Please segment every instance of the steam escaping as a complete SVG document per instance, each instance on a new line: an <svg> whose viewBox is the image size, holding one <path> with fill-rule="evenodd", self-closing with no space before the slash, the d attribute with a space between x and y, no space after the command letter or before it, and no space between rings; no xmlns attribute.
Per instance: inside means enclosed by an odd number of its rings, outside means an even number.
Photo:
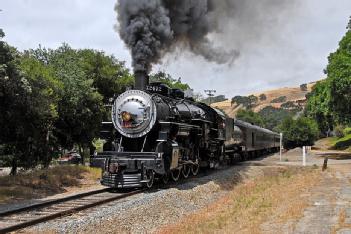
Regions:
<svg viewBox="0 0 351 234"><path fill-rule="evenodd" d="M118 15L118 26L116 27L122 39L131 51L134 71L149 73L153 64L160 62L164 55L178 48L186 49L197 55L201 56L210 62L214 62L220 64L231 64L239 57L240 53L238 49L231 46L232 38L239 37L243 38L243 35L236 35L232 29L241 26L245 27L250 25L246 20L254 19L258 16L262 16L261 11L267 14L272 14L281 11L281 6L295 0L180 0L118 0L115 9ZM258 32L260 28L257 24L251 27ZM235 24L239 21L241 25Z"/></svg>

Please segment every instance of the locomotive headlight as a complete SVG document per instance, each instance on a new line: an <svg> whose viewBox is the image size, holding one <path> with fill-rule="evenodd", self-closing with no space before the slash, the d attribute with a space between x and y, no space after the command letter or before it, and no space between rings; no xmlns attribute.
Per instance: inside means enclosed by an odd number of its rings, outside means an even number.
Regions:
<svg viewBox="0 0 351 234"><path fill-rule="evenodd" d="M115 101L113 107L112 114L112 118L115 128L123 135L132 138L136 138L141 137L145 135L151 130L154 125L156 121L156 107L155 103L150 95L142 91L134 90L129 90L118 97Z"/></svg>

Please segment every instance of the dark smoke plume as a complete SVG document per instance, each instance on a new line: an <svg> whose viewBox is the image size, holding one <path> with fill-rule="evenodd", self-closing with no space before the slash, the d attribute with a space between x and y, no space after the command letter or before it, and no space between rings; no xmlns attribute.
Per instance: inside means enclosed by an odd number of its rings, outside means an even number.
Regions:
<svg viewBox="0 0 351 234"><path fill-rule="evenodd" d="M131 51L134 71L141 71L150 72L152 65L159 62L166 53L174 51L176 48L187 49L197 55L201 55L206 60L220 64L231 64L239 55L239 51L235 49L230 49L231 38L240 37L244 35L236 35L232 29L238 27L235 22L240 22L240 26L244 27L248 26L259 32L259 25L250 25L249 21L255 22L255 16L259 22L258 16L262 16L261 11L267 14L274 14L275 11L279 12L281 5L295 0L118 0L115 9L117 11L119 25L115 28L118 30L121 37ZM226 44L226 49L218 46L218 44ZM221 43L215 43L222 38ZM228 35L228 37L224 37L220 35Z"/></svg>

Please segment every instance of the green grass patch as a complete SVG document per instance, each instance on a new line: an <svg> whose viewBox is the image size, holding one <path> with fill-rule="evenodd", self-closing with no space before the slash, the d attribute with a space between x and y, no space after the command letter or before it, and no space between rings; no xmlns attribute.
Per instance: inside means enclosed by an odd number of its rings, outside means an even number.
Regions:
<svg viewBox="0 0 351 234"><path fill-rule="evenodd" d="M333 143L334 143L333 145L333 149L338 150L345 150L350 149L351 145L351 134L348 134L341 138L336 139Z"/></svg>
<svg viewBox="0 0 351 234"><path fill-rule="evenodd" d="M350 135L351 135L351 127L347 127L349 128L345 128L343 131L343 132L345 136Z"/></svg>

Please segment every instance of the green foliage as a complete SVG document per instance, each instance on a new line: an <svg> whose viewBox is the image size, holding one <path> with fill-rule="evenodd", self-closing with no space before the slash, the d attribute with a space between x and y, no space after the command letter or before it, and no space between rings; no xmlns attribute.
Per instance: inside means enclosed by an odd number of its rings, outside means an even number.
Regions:
<svg viewBox="0 0 351 234"><path fill-rule="evenodd" d="M349 148L350 146L351 148L351 134L347 135L341 138L336 141L334 146L332 148L336 150L345 150Z"/></svg>
<svg viewBox="0 0 351 234"><path fill-rule="evenodd" d="M60 94L60 99L58 103L58 111L59 115L55 125L54 133L63 147L68 148L72 148L75 143L81 146L88 146L98 133L104 111L102 95L98 93L93 85L94 81L91 77L96 77L98 72L97 69L95 75L89 73L93 70L87 69L87 60L83 50L83 52L75 50L64 44L56 50L50 50L48 56L46 56L48 59L47 64L53 67L54 73L63 84L63 88Z"/></svg>
<svg viewBox="0 0 351 234"><path fill-rule="evenodd" d="M225 96L223 95L218 95L220 96L216 96L209 98L211 97L205 98L207 99L203 99L200 101L208 105L212 103L215 103L225 101L227 100Z"/></svg>
<svg viewBox="0 0 351 234"><path fill-rule="evenodd" d="M18 165L27 168L32 167L40 163L46 166L49 161L51 145L48 141L49 134L58 116L57 107L58 97L56 94L61 87L60 83L56 80L53 70L33 58L26 56L22 56L13 48L9 46L5 42L1 42L0 49L1 54L0 69L1 78L0 83L0 90L1 115L0 120L1 130L0 143L3 144L4 153L15 169Z"/></svg>
<svg viewBox="0 0 351 234"><path fill-rule="evenodd" d="M300 90L303 91L308 91L308 87L307 84L301 84L300 86Z"/></svg>
<svg viewBox="0 0 351 234"><path fill-rule="evenodd" d="M295 113L284 109L272 107L273 106L268 106L264 108L258 113L263 119L264 125L264 127L269 129L271 130L275 130L275 129L278 125L282 123L283 120L289 117L292 117Z"/></svg>
<svg viewBox="0 0 351 234"><path fill-rule="evenodd" d="M341 138L345 136L344 131L345 127L344 126L339 124L340 125L337 125L334 129L334 133L336 137Z"/></svg>
<svg viewBox="0 0 351 234"><path fill-rule="evenodd" d="M5 36L5 34L1 28L0 29L0 38L6 37Z"/></svg>
<svg viewBox="0 0 351 234"><path fill-rule="evenodd" d="M278 126L278 130L284 134L284 147L288 149L297 147L308 146L313 145L316 139L318 138L319 132L317 123L313 120L305 117L301 117L296 120L292 118L287 118Z"/></svg>
<svg viewBox="0 0 351 234"><path fill-rule="evenodd" d="M262 117L258 114L250 110L246 110L242 109L241 110L240 109L236 115L236 118L243 121L259 126L263 127L264 125L264 121Z"/></svg>
<svg viewBox="0 0 351 234"><path fill-rule="evenodd" d="M351 30L349 27L346 34L340 42L337 51L331 54L328 59L329 63L326 70L328 75L328 82L330 82L330 91L331 93L330 98L331 108L335 117L338 122L343 123L350 124L351 122L351 62Z"/></svg>
<svg viewBox="0 0 351 234"><path fill-rule="evenodd" d="M339 47L336 52L330 54L328 58L329 62L326 71L328 76L326 80L318 82L312 91L312 93L307 96L308 102L306 109L306 114L311 117L317 120L320 129L322 133L326 133L328 130L332 130L334 125L347 125L351 124L351 45L351 19L348 25L346 34L339 43Z"/></svg>
<svg viewBox="0 0 351 234"><path fill-rule="evenodd" d="M123 62L119 61L112 56L107 56L103 52L92 50L76 50L65 44L55 50L40 48L26 51L22 54L4 42L0 40L0 112L0 148L1 162L12 166L14 174L18 165L27 168L36 166L40 163L45 166L49 165L51 158L59 148L71 149L75 145L81 149L89 147L98 135L103 116L108 114L103 104L108 103L110 98L120 93L133 84L133 77L125 67Z"/></svg>
<svg viewBox="0 0 351 234"><path fill-rule="evenodd" d="M277 98L276 98L271 101L271 103L282 103L286 102L287 98L286 96L281 96Z"/></svg>
<svg viewBox="0 0 351 234"><path fill-rule="evenodd" d="M236 96L232 98L231 104L233 105L235 102L238 105L242 105L246 108L250 109L256 105L258 101L258 98L256 96L252 95L251 95L247 97L245 96Z"/></svg>
<svg viewBox="0 0 351 234"><path fill-rule="evenodd" d="M281 107L281 108L286 109L295 109L297 107L294 102L290 101L287 102L282 104Z"/></svg>
<svg viewBox="0 0 351 234"><path fill-rule="evenodd" d="M344 135L350 135L351 133L351 127L348 127L343 130Z"/></svg>
<svg viewBox="0 0 351 234"><path fill-rule="evenodd" d="M267 100L267 96L265 94L261 94L259 97L260 101L264 101Z"/></svg>
<svg viewBox="0 0 351 234"><path fill-rule="evenodd" d="M82 67L87 79L93 80L93 84L92 84L103 97L104 103L108 103L109 99L125 91L127 87L132 87L134 82L134 78L126 68L124 62L120 62L112 56L108 56L103 52L87 49L77 51L77 56L83 59Z"/></svg>
<svg viewBox="0 0 351 234"><path fill-rule="evenodd" d="M331 109L331 100L330 83L328 79L324 80L318 82L313 88L311 93L307 97L308 100L305 111L308 116L316 120L318 124L319 128L322 133L326 133L328 130L333 128L333 113Z"/></svg>
<svg viewBox="0 0 351 234"><path fill-rule="evenodd" d="M156 73L151 75L150 77L150 81L153 82L159 82L163 83L167 85L171 88L178 89L185 91L185 90L190 89L190 86L188 84L184 83L182 83L181 78L175 79L171 77L172 76L162 71L160 71Z"/></svg>

